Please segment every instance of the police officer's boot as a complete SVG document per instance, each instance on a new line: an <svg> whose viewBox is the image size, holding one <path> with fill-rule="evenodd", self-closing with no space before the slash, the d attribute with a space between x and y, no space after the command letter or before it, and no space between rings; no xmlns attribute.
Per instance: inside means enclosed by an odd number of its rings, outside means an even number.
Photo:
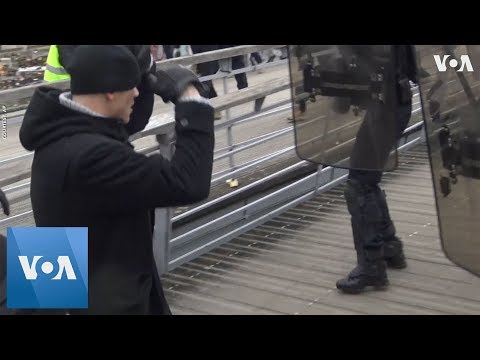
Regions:
<svg viewBox="0 0 480 360"><path fill-rule="evenodd" d="M387 276L383 248L379 248L375 249L356 248L357 254L357 266L344 278L337 281L336 286L338 289L346 293L355 294L360 293L370 286L377 290L385 289L390 284Z"/></svg>
<svg viewBox="0 0 480 360"><path fill-rule="evenodd" d="M380 209L376 200L376 196L377 186L364 185L355 180L349 179L345 191L345 196L348 208L351 215L352 230L357 257L357 267L350 272L347 277L338 281L336 285L338 289L348 293L358 293L363 291L366 287L372 286L376 289L382 289L388 286L389 283L386 272L386 264L384 258L384 250L382 237L378 235L378 228L382 218Z"/></svg>
<svg viewBox="0 0 480 360"><path fill-rule="evenodd" d="M346 293L355 294L362 292L368 287L372 287L376 290L382 290L388 287L389 283L386 271L386 265L383 256L383 248L377 249L364 249L364 261L360 263L344 278L337 281L336 286L338 289Z"/></svg>
<svg viewBox="0 0 480 360"><path fill-rule="evenodd" d="M377 195L377 200L382 214L382 218L378 233L382 236L384 244L384 254L387 265L390 268L399 269L403 269L407 267L405 256L403 250L403 242L395 235L396 231L393 223L390 217L388 206L386 199L386 195L384 191L380 190Z"/></svg>

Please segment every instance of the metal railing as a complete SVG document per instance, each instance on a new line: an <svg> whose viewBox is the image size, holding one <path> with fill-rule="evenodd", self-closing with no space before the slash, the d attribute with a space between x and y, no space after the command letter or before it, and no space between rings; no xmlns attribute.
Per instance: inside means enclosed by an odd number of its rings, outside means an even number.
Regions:
<svg viewBox="0 0 480 360"><path fill-rule="evenodd" d="M159 68L173 63L187 66L216 60L227 59L239 55L245 55L253 52L286 46L284 45L245 45L237 47L213 51L187 56L170 59L156 62L156 66ZM70 80L65 80L52 83L42 81L41 83L0 91L0 103L11 103L23 99L30 98L38 87L46 85L50 85L63 90L69 89L70 85ZM201 79L208 80L214 78L221 78L223 74L219 73L217 76L213 75ZM271 64L265 64L263 65L256 68L268 67L272 65ZM235 73L243 72L242 69Z"/></svg>
<svg viewBox="0 0 480 360"><path fill-rule="evenodd" d="M285 99L278 104L271 104L257 113L253 112L242 114L238 119L232 118L228 112L223 121L216 125L216 133L226 131L231 141L227 148L222 149L226 156L230 158L231 170L237 173L248 170L252 167L236 164L233 156L256 145L241 143L235 143L235 138L232 134L232 130L236 122L240 124L253 120L261 119L263 115L270 115L289 110L289 100ZM289 88L288 77L279 81L278 79L242 90L224 94L212 100L213 105L218 109L224 110L250 102L260 97L267 96ZM150 121L147 128L131 137L131 142L147 137L155 136L161 143L143 149L142 153L148 154L169 148L174 140L174 121L173 112L169 111L155 114ZM0 172L7 167L10 168L17 164L21 170L15 173L9 173L0 178L0 186L10 195L18 191L29 187L30 165L34 153L25 153L0 161ZM180 63L186 65L196 64L202 61L211 61L215 59L222 59L241 54L246 55L252 52L278 47L269 45L256 45L252 46L243 46L215 51L186 57L173 59L158 63L158 67L166 63ZM269 68L275 66L283 66L287 63L283 60L270 63L265 63L254 67L248 66L231 73L219 71L214 77L219 79L223 78L225 82L239 72L249 72L263 68ZM36 84L29 87L0 91L0 102L4 101L5 97L12 99L30 94L41 85ZM32 211L27 211L20 215L23 217L30 215ZM55 86L61 84L66 87L67 81L55 83ZM222 171L222 175L228 176L228 169ZM9 218L0 220L0 224L7 222ZM257 160L261 162L264 156L260 156Z"/></svg>

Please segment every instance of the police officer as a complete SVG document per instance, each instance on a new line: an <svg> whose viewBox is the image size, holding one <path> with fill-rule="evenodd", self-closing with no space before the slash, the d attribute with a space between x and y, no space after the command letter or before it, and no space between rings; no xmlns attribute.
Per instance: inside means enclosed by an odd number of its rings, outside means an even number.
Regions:
<svg viewBox="0 0 480 360"><path fill-rule="evenodd" d="M373 49L366 45L358 46L359 60L363 56L373 57L378 55L378 61L394 62L385 68L384 80L387 85L384 101L371 99L366 105L365 117L357 136L351 159L351 166L345 191L345 197L350 215L354 244L357 255L357 265L347 276L336 283L338 289L347 293L358 293L371 286L377 289L384 288L389 285L386 268L402 269L407 266L401 240L396 235L394 225L390 216L385 193L379 186L382 176L382 170L360 170L368 168L365 161L376 161L369 169L383 169L390 153L405 129L410 119L412 107L412 93L410 87L410 81L416 82L415 65L413 47L405 45L392 45L384 46L384 55L376 53L379 49ZM392 136L385 135L385 124L392 124L395 128L388 131ZM372 64L372 58L367 60Z"/></svg>

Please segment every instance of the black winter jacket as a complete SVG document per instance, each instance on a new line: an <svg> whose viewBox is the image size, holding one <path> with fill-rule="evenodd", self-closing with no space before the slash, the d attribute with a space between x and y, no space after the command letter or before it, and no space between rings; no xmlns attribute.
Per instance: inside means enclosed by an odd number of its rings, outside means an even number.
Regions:
<svg viewBox="0 0 480 360"><path fill-rule="evenodd" d="M176 124L177 141L175 154L170 162L157 154L149 157L136 153L128 141L128 133L120 120L96 117L75 111L59 103L60 91L49 87L40 87L34 94L25 115L20 132L21 143L28 150L35 151L31 179L31 200L36 225L52 227L89 227L89 307L86 313L95 314L146 314L160 312L152 306L153 276L154 270L150 211L154 208L185 205L205 199L209 194L211 180L214 144L213 108L206 104L195 102L178 103L175 110ZM84 313L84 311L71 311L71 313Z"/></svg>

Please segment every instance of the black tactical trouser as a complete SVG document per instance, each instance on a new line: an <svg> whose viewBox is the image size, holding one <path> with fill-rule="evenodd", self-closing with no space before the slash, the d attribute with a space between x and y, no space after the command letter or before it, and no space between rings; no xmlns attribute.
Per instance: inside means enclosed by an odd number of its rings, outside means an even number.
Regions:
<svg viewBox="0 0 480 360"><path fill-rule="evenodd" d="M202 77L216 74L219 70L219 66L218 61L211 61L207 62L201 63L197 65L198 75ZM211 51L218 50L219 46L217 45L191 45L192 52L195 54L200 53ZM209 89L208 98L213 98L217 97L217 94L213 84L212 80L204 81L204 85L208 86Z"/></svg>
<svg viewBox="0 0 480 360"><path fill-rule="evenodd" d="M250 58L252 65L254 65L253 60L258 64L260 64L264 61L258 52L253 52L255 53L251 53Z"/></svg>
<svg viewBox="0 0 480 360"><path fill-rule="evenodd" d="M237 89L240 90L248 87L248 84L247 77L246 73L239 73L241 74L236 74L235 77L237 84ZM243 55L240 55L232 57L231 62L232 60L232 70L235 70L244 68L245 66L244 56ZM238 46L236 45L220 45L220 49L229 48L229 47Z"/></svg>
<svg viewBox="0 0 480 360"><path fill-rule="evenodd" d="M351 169L349 175L345 195L349 211L351 215L355 246L358 253L361 249L375 253L380 253L380 249L384 244L385 240L394 238L395 232L393 223L390 217L384 191L379 186L383 173L381 170L365 170ZM398 106L395 110L395 117L393 118L387 113L388 109L381 103L374 104L368 109L363 123L357 135L356 143L353 150L351 164L353 168L358 167L383 168L388 160L389 154L407 126L411 116L412 104L410 100L405 104ZM389 119L382 124L382 119ZM376 126L371 124L381 124Z"/></svg>
<svg viewBox="0 0 480 360"><path fill-rule="evenodd" d="M217 73L219 69L219 65L218 61L209 61L211 62L201 63L197 65L198 72L200 73L200 76L208 76ZM191 45L192 52L195 54L210 51L226 48L234 46L232 45ZM248 86L247 76L246 73L241 73L235 75L238 90L249 87ZM240 69L245 67L244 56L242 55L232 57L232 70ZM209 93L209 98L218 97L212 81L211 80L203 83L208 86L210 90Z"/></svg>
<svg viewBox="0 0 480 360"><path fill-rule="evenodd" d="M240 90L248 87L248 84L247 77L246 73L239 73L241 74L236 74L235 77L237 84L237 89ZM243 54L239 56L236 56L232 58L232 70L242 69L242 68L246 67Z"/></svg>

